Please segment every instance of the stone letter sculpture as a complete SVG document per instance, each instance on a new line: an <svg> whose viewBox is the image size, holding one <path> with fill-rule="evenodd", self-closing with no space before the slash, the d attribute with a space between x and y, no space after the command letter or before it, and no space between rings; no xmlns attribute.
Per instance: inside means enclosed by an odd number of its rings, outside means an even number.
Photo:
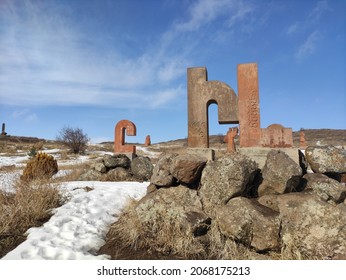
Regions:
<svg viewBox="0 0 346 280"><path fill-rule="evenodd" d="M115 130L114 151L116 153L130 153L135 154L136 152L136 146L132 145L124 145L125 141L125 129L126 131L126 135L131 136L136 136L136 128L135 124L128 120L122 120L117 123Z"/></svg>
<svg viewBox="0 0 346 280"><path fill-rule="evenodd" d="M239 120L240 132L239 138L241 147L256 147L260 146L261 138L260 118L259 103L258 76L258 69L256 63L251 63L247 64L238 64L238 100Z"/></svg>
<svg viewBox="0 0 346 280"><path fill-rule="evenodd" d="M229 129L226 135L227 148L227 152L233 153L231 152L236 152L236 149L234 140L236 136L238 133L238 127L232 127L234 128L229 128Z"/></svg>
<svg viewBox="0 0 346 280"><path fill-rule="evenodd" d="M188 92L188 148L209 148L209 136L208 113L208 105L215 103L218 105L218 122L221 124L234 124L238 123L238 99L233 89L225 83L218 81L208 81L207 76L207 70L205 67L187 68Z"/></svg>
<svg viewBox="0 0 346 280"><path fill-rule="evenodd" d="M144 147L145 146L150 146L151 144L151 140L150 135L147 135L145 139Z"/></svg>

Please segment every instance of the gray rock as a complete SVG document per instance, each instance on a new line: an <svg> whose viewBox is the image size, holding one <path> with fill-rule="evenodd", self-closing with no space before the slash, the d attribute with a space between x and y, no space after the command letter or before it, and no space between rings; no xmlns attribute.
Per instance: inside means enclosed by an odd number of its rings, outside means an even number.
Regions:
<svg viewBox="0 0 346 280"><path fill-rule="evenodd" d="M322 174L316 173L310 173L303 176L306 181L305 190L311 190L315 193L322 199L325 201L329 201L337 204L341 203L345 200L346 196L346 186L339 182Z"/></svg>
<svg viewBox="0 0 346 280"><path fill-rule="evenodd" d="M242 197L237 197L230 200L226 205L219 208L216 215L216 221L221 231L224 235L245 245L253 247L258 251L263 251L279 249L280 247L280 238L279 240L280 224L279 213L258 203L254 200L252 200Z"/></svg>
<svg viewBox="0 0 346 280"><path fill-rule="evenodd" d="M346 173L346 150L332 146L309 146L305 151L305 155L308 162L312 170L317 173Z"/></svg>
<svg viewBox="0 0 346 280"><path fill-rule="evenodd" d="M207 161L206 159L200 156L196 155L188 154L190 155L180 155L173 158L171 167L170 168L170 173L176 178L178 182L182 182L187 184L191 184L196 182L200 179L202 171Z"/></svg>
<svg viewBox="0 0 346 280"><path fill-rule="evenodd" d="M137 178L141 180L150 180L151 177L153 173L153 166L149 157L138 156L133 159L131 163L131 173Z"/></svg>
<svg viewBox="0 0 346 280"><path fill-rule="evenodd" d="M107 174L107 180L112 181L128 181L131 179L131 175L129 171L126 169L122 167L117 167L115 168L110 170Z"/></svg>
<svg viewBox="0 0 346 280"><path fill-rule="evenodd" d="M201 181L201 185L199 191L200 196L207 214L213 216L214 207L218 205L225 205L231 198L243 195L253 180L258 170L258 164L246 156L241 154L226 154L225 156L215 161L208 161L202 172Z"/></svg>
<svg viewBox="0 0 346 280"><path fill-rule="evenodd" d="M130 159L124 154L117 154L115 155L104 155L103 160L104 164L108 169L112 169L118 167L129 168L131 163Z"/></svg>
<svg viewBox="0 0 346 280"><path fill-rule="evenodd" d="M280 194L294 191L298 190L299 185L302 174L302 170L299 165L284 152L279 150L273 150L268 153L266 162L263 168L262 173L263 181L259 187L258 191L258 195L262 196L266 194Z"/></svg>
<svg viewBox="0 0 346 280"><path fill-rule="evenodd" d="M178 187L162 188L148 194L138 202L135 210L144 227L151 225L152 226L155 221L162 221L168 223L175 222L182 231L186 233L186 236L198 236L206 233L210 223L209 217L203 212L201 203L198 197L196 190L192 190L183 186L176 186ZM150 227L148 230L153 231Z"/></svg>
<svg viewBox="0 0 346 280"><path fill-rule="evenodd" d="M103 174L93 169L89 169L91 170L88 170L84 173L79 176L78 180L83 181L99 181L101 179L102 175Z"/></svg>
<svg viewBox="0 0 346 280"><path fill-rule="evenodd" d="M94 163L92 166L95 170L101 173L106 173L107 171L107 167L103 164L105 163L100 162L96 162L98 163Z"/></svg>
<svg viewBox="0 0 346 280"><path fill-rule="evenodd" d="M346 212L345 208L337 207L323 201L317 196L313 194L301 193L290 193L277 196L280 213L281 223L281 233L283 245L283 252L288 254L288 251L298 251L301 256L308 258L312 257L322 259L327 259L346 258Z"/></svg>
<svg viewBox="0 0 346 280"><path fill-rule="evenodd" d="M173 160L177 155L178 154L173 154L167 153L169 154L163 154L161 155L153 169L153 173L150 182L155 185L161 187L166 187L170 186L174 184L175 180L173 176L170 172L170 168L172 164Z"/></svg>

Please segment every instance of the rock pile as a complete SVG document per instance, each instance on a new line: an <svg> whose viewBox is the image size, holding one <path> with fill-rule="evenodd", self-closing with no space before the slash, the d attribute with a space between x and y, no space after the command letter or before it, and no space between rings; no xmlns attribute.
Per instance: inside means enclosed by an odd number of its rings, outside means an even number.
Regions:
<svg viewBox="0 0 346 280"><path fill-rule="evenodd" d="M287 258L346 259L346 185L334 179L344 177L346 165L346 154L344 150L333 147L307 147L306 152L306 161L315 173L305 174L301 167L280 150L272 150L268 154L265 166L260 170L257 163L246 156L238 153L227 154L214 161L208 161L203 157L192 155L162 154L153 170L147 195L132 206L131 210L125 211L117 223L113 227L121 231L125 242L132 243L154 250L181 254L185 257L202 254L204 258L215 257L215 251L219 250L217 258L230 258L230 255L222 254L230 240L242 245L264 256L274 252L280 252ZM125 240L128 236L132 236L132 240ZM332 173L333 178L328 177Z"/></svg>
<svg viewBox="0 0 346 280"><path fill-rule="evenodd" d="M139 180L146 181L150 179L152 175L153 170L153 166L150 159L147 157L139 156L135 157L132 161L124 154L117 154L115 155L105 155L100 159L93 163L87 171L80 175L79 180L84 181L128 181Z"/></svg>

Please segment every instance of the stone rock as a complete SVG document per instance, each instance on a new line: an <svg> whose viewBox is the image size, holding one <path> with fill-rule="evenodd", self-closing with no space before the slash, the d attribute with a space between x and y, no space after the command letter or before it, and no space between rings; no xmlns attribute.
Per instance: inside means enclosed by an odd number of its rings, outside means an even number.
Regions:
<svg viewBox="0 0 346 280"><path fill-rule="evenodd" d="M147 188L147 194L154 192L159 189L157 187L157 186L151 183L150 183Z"/></svg>
<svg viewBox="0 0 346 280"><path fill-rule="evenodd" d="M170 172L170 167L172 164L173 159L179 154L174 154L168 153L166 154L162 154L159 158L154 168L153 169L153 173L150 182L160 187L167 187L173 185L173 184L175 180L173 176Z"/></svg>
<svg viewBox="0 0 346 280"><path fill-rule="evenodd" d="M308 162L312 170L317 173L346 173L346 150L332 146L309 146L305 151L305 155Z"/></svg>
<svg viewBox="0 0 346 280"><path fill-rule="evenodd" d="M222 234L245 245L253 247L258 251L264 251L278 249L280 248L280 238L279 240L280 224L279 213L258 203L254 200L252 200L242 197L237 197L232 199L224 206L218 208L216 220Z"/></svg>
<svg viewBox="0 0 346 280"><path fill-rule="evenodd" d="M107 172L107 168L104 164L103 162L97 162L93 164L92 167L97 171L101 173L105 173Z"/></svg>
<svg viewBox="0 0 346 280"><path fill-rule="evenodd" d="M301 193L290 193L277 196L280 213L281 223L281 233L284 251L293 249L299 250L300 254L306 257L311 257L322 259L328 259L341 258L346 259L346 212L345 208L337 207L323 201L317 196L313 194Z"/></svg>
<svg viewBox="0 0 346 280"><path fill-rule="evenodd" d="M269 208L275 211L279 212L278 202L277 197L278 199L278 195L272 194L266 194L268 195L264 195L258 198L257 200L260 204Z"/></svg>
<svg viewBox="0 0 346 280"><path fill-rule="evenodd" d="M162 221L178 223L180 228L188 235L198 236L206 233L210 223L210 219L202 210L202 205L197 194L197 190L192 190L180 185L180 186L168 188L161 188L148 194L139 201L135 208L135 210L143 226L148 225L153 226L154 221L160 220ZM151 227L149 230L154 231Z"/></svg>
<svg viewBox="0 0 346 280"><path fill-rule="evenodd" d="M330 201L337 204L341 203L345 200L346 196L346 186L339 182L322 174L316 173L310 173L303 176L303 178L306 182L305 190L311 190L315 193L322 199L325 201Z"/></svg>
<svg viewBox="0 0 346 280"><path fill-rule="evenodd" d="M137 178L141 180L149 180L151 177L153 173L153 166L151 162L150 158L142 156L138 156L133 159L131 163L131 173Z"/></svg>
<svg viewBox="0 0 346 280"><path fill-rule="evenodd" d="M258 166L256 162L241 154L227 154L223 157L213 162L208 162L202 172L200 190L199 188L199 193L207 214L212 215L214 211L213 208L218 205L225 205L231 198L243 195L253 180L258 171Z"/></svg>
<svg viewBox="0 0 346 280"><path fill-rule="evenodd" d="M258 192L259 196L262 196L266 194L280 194L294 191L298 190L299 185L302 174L302 170L299 165L284 152L279 150L273 150L268 153L267 158L265 165L262 170L263 181L259 187Z"/></svg>
<svg viewBox="0 0 346 280"><path fill-rule="evenodd" d="M108 171L107 176L108 180L115 181L129 181L131 177L131 176L130 172L126 169L122 167L117 167Z"/></svg>
<svg viewBox="0 0 346 280"><path fill-rule="evenodd" d="M99 172L94 169L91 169L87 171L79 176L78 180L83 181L99 181L101 179L102 173Z"/></svg>
<svg viewBox="0 0 346 280"><path fill-rule="evenodd" d="M107 168L112 169L118 167L129 168L131 163L130 159L124 154L117 154L115 155L104 155L103 160L104 164Z"/></svg>
<svg viewBox="0 0 346 280"><path fill-rule="evenodd" d="M171 167L170 168L170 173L176 178L178 182L182 182L187 184L191 184L194 183L200 179L201 173L207 161L205 158L195 155L188 155L184 154L186 155L180 155L174 158L173 158Z"/></svg>

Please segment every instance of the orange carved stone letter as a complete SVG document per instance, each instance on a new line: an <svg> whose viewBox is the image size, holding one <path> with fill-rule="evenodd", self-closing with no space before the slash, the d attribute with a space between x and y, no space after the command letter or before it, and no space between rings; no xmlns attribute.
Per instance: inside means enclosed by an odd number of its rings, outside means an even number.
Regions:
<svg viewBox="0 0 346 280"><path fill-rule="evenodd" d="M233 89L225 83L218 81L208 81L207 76L207 70L205 67L187 68L188 92L188 148L209 148L209 143L208 108L210 104L216 103L218 106L218 122L221 124L227 124L238 123L238 99Z"/></svg>
<svg viewBox="0 0 346 280"><path fill-rule="evenodd" d="M126 135L131 136L136 136L136 128L135 124L128 120L122 120L117 123L115 130L114 151L116 153L131 153L135 154L136 152L136 146L132 145L125 145L125 129L126 131Z"/></svg>
<svg viewBox="0 0 346 280"><path fill-rule="evenodd" d="M150 146L151 144L151 140L150 135L147 135L146 137L144 146Z"/></svg>
<svg viewBox="0 0 346 280"><path fill-rule="evenodd" d="M231 152L231 153L236 151L235 143L234 140L238 133L238 128L236 127L232 127L234 128L229 128L229 129L226 135L227 141L227 152Z"/></svg>
<svg viewBox="0 0 346 280"><path fill-rule="evenodd" d="M261 138L260 118L259 103L258 75L258 68L256 63L251 63L247 64L242 64L238 65L238 106L239 114L240 134L239 138L241 147L256 147L260 146Z"/></svg>

